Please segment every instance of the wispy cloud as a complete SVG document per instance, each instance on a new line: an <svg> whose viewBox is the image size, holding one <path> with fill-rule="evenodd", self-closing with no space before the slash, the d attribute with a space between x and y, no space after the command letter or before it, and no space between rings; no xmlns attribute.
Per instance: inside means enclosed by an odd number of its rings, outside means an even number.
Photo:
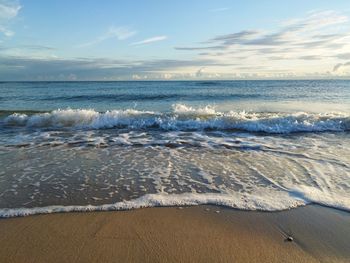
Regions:
<svg viewBox="0 0 350 263"><path fill-rule="evenodd" d="M221 12L226 11L230 9L230 7L223 7L219 8L215 8L210 10L212 12Z"/></svg>
<svg viewBox="0 0 350 263"><path fill-rule="evenodd" d="M198 51L203 50L217 50L225 47L221 45L217 45L215 46L202 46L186 47L174 47L174 49L178 50L193 51L200 50Z"/></svg>
<svg viewBox="0 0 350 263"><path fill-rule="evenodd" d="M13 31L9 29L9 25L10 21L14 19L18 14L21 8L22 8L18 1L13 0L15 1L0 0L0 33L7 37L11 37L15 34L14 33Z"/></svg>
<svg viewBox="0 0 350 263"><path fill-rule="evenodd" d="M270 46L268 47L277 46L290 45L308 47L322 46L323 45L336 42L340 42L345 43L344 38L349 36L348 32L333 34L324 33L328 27L341 24L348 22L348 18L345 16L333 11L325 11L318 13L311 13L308 17L301 19L293 19L282 22L278 31L274 32L266 32L259 30L244 30L229 34L217 36L202 43L207 45L211 43L211 46L183 47L176 47L176 49L188 50L203 49L218 49L227 48L231 46Z"/></svg>
<svg viewBox="0 0 350 263"><path fill-rule="evenodd" d="M128 27L119 27L111 26L107 31L107 32L100 36L96 39L89 42L84 43L77 46L78 47L87 47L99 44L100 43L110 39L125 40L135 35L137 32L133 30Z"/></svg>
<svg viewBox="0 0 350 263"><path fill-rule="evenodd" d="M148 44L156 42L162 41L167 39L167 36L163 35L159 36L157 36L149 38L136 42L135 42L130 45L141 45Z"/></svg>
<svg viewBox="0 0 350 263"><path fill-rule="evenodd" d="M14 34L15 33L11 30L10 30L4 26L1 26L0 24L0 33L1 33L7 37L12 37Z"/></svg>
<svg viewBox="0 0 350 263"><path fill-rule="evenodd" d="M1 0L0 3L0 21L9 20L17 16L20 9L21 9L21 5L17 2L19 1L13 1Z"/></svg>
<svg viewBox="0 0 350 263"><path fill-rule="evenodd" d="M29 50L46 51L51 51L56 49L53 47L46 46L40 45L19 45L17 46L10 46L12 47L6 46L2 46L1 45L0 50Z"/></svg>
<svg viewBox="0 0 350 263"><path fill-rule="evenodd" d="M334 66L333 71L337 71L341 69L340 68L346 67L350 66L350 62L345 62L347 63L339 63Z"/></svg>
<svg viewBox="0 0 350 263"><path fill-rule="evenodd" d="M240 61L243 68L237 68L231 70L243 71L244 70L254 72L254 67L258 64L262 65L260 72L269 72L274 69L276 73L283 71L287 71L294 72L296 75L310 73L317 71L326 75L332 72L336 75L340 68L348 69L349 63L340 63L333 66L339 58L343 60L350 58L350 31L349 18L344 14L330 10L318 12L309 12L306 17L281 21L278 25L277 30L271 31L256 29L243 30L223 35L215 36L196 45L175 47L176 50L188 51L193 53L198 51L197 56L208 59L213 59L218 62L233 61ZM293 63L285 63L288 61L293 61ZM211 71L208 67L206 71ZM318 62L322 59L322 63Z"/></svg>

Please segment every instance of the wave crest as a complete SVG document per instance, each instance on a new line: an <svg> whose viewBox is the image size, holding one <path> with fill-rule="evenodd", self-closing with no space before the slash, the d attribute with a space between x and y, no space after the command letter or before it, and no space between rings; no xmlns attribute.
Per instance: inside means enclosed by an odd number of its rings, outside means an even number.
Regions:
<svg viewBox="0 0 350 263"><path fill-rule="evenodd" d="M343 113L326 113L318 114L301 112L289 114L285 113L241 112L222 112L216 111L214 107L208 106L201 108L195 108L181 104L175 104L171 113L158 113L150 111L141 111L132 109L122 110L115 110L103 112L98 112L92 109L75 109L55 110L51 112L28 115L15 113L6 117L3 122L7 126L19 126L39 128L73 128L94 129L117 128L139 129L156 128L163 130L239 130L250 132L281 133L306 132L341 131L346 131L350 129L350 115Z"/></svg>

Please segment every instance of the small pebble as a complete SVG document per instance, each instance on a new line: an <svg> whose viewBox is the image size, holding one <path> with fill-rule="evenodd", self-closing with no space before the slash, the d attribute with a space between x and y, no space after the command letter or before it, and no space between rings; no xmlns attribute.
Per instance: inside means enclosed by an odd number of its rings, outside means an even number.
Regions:
<svg viewBox="0 0 350 263"><path fill-rule="evenodd" d="M206 208L205 211L210 211L210 209L208 208Z"/></svg>
<svg viewBox="0 0 350 263"><path fill-rule="evenodd" d="M219 213L221 212L218 210L214 212Z"/></svg>
<svg viewBox="0 0 350 263"><path fill-rule="evenodd" d="M178 207L178 209L182 210L184 208L182 207Z"/></svg>
<svg viewBox="0 0 350 263"><path fill-rule="evenodd" d="M292 236L288 236L287 239L287 241L292 242L294 240Z"/></svg>

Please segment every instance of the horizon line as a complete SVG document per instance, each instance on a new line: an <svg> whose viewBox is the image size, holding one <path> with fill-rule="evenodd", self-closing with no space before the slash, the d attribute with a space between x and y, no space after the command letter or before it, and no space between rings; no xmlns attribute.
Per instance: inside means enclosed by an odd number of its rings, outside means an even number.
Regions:
<svg viewBox="0 0 350 263"><path fill-rule="evenodd" d="M210 82L225 81L304 81L335 80L333 81L340 80L345 80L350 81L350 76L346 76L348 77L340 78L296 78L292 79L288 78L275 78L247 79L153 79L135 80L129 79L131 80L0 80L0 83L8 83L13 82L11 83L30 82L175 82L206 81Z"/></svg>

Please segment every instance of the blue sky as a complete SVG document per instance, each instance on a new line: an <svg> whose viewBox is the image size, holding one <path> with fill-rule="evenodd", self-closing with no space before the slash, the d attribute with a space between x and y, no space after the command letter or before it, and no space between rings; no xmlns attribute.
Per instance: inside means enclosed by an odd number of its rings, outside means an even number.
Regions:
<svg viewBox="0 0 350 263"><path fill-rule="evenodd" d="M331 78L348 78L350 74L350 1L271 1L213 1L199 0L187 1L183 0L175 1L156 0L142 1L111 1L19 0L0 0L0 80L87 80L218 79Z"/></svg>

